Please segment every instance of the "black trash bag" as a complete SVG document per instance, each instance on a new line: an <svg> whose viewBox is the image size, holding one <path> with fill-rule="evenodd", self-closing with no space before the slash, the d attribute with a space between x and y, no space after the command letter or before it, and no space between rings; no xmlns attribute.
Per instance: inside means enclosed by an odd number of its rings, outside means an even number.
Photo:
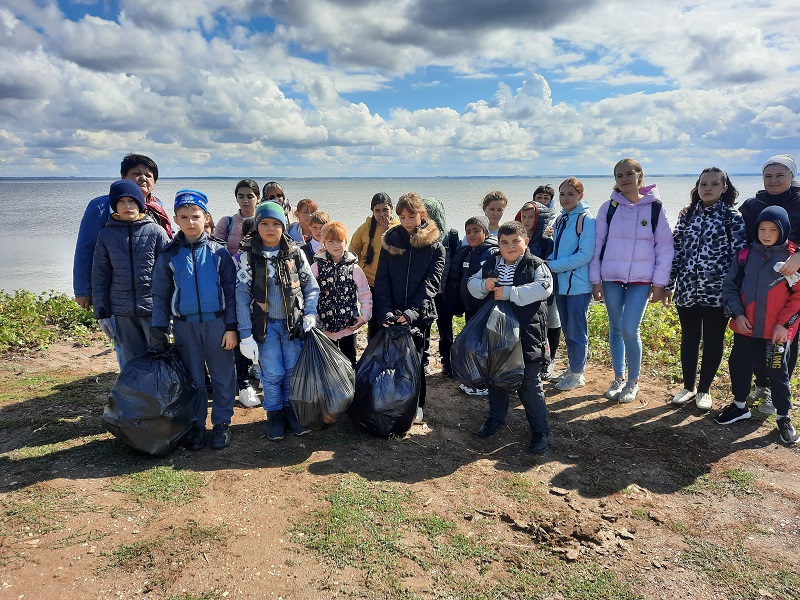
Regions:
<svg viewBox="0 0 800 600"><path fill-rule="evenodd" d="M451 365L454 377L468 387L484 389L491 387L510 394L516 392L521 386L524 373L524 363L520 337L520 326L512 304L508 301L490 300L483 305L457 336L451 349Z"/></svg>
<svg viewBox="0 0 800 600"><path fill-rule="evenodd" d="M419 330L401 325L395 325L388 327L380 327L378 332L369 343L357 364L354 399L347 411L348 415L372 434L381 437L404 434L410 429L416 412L422 377L421 357L414 343L414 335L420 335Z"/></svg>
<svg viewBox="0 0 800 600"><path fill-rule="evenodd" d="M355 373L350 361L328 337L319 329L315 327L305 334L304 345L291 377L289 399L300 423L306 428L321 429L335 422L348 407L353 400L355 388Z"/></svg>
<svg viewBox="0 0 800 600"><path fill-rule="evenodd" d="M175 449L192 428L197 410L198 393L196 387L189 377L174 346L162 352L148 352L127 362L122 370L113 387L102 417L104 428L127 445L150 456L163 456Z"/></svg>

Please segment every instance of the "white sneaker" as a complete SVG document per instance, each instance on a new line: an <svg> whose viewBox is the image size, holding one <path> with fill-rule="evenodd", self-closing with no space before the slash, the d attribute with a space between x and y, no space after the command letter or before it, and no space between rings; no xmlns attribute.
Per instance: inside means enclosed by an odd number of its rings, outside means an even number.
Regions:
<svg viewBox="0 0 800 600"><path fill-rule="evenodd" d="M690 390L684 388L677 394L672 399L671 403L675 405L683 405L687 403L694 398L697 394L696 389Z"/></svg>
<svg viewBox="0 0 800 600"><path fill-rule="evenodd" d="M777 414L777 411L773 404L770 393L761 403L758 407L760 413L770 415Z"/></svg>
<svg viewBox="0 0 800 600"><path fill-rule="evenodd" d="M459 383L459 389L463 392L469 395L474 395L474 389L465 385L465 384L461 383L460 385Z"/></svg>
<svg viewBox="0 0 800 600"><path fill-rule="evenodd" d="M485 389L477 388L474 391L474 395L479 396L488 396L488 389L484 388Z"/></svg>
<svg viewBox="0 0 800 600"><path fill-rule="evenodd" d="M603 395L610 400L617 400L622 390L625 385L625 380L621 378L617 378L612 381L610 385Z"/></svg>
<svg viewBox="0 0 800 600"><path fill-rule="evenodd" d="M618 397L618 402L621 404L625 404L633 402L636 398L639 388L638 383L632 382L629 381L625 384Z"/></svg>
<svg viewBox="0 0 800 600"><path fill-rule="evenodd" d="M551 360L542 374L542 380L551 380L554 375L555 365L553 361Z"/></svg>
<svg viewBox="0 0 800 600"><path fill-rule="evenodd" d="M423 417L424 419L423 410L421 407L417 407L415 416L413 422L413 423L418 424L424 423L423 422Z"/></svg>
<svg viewBox="0 0 800 600"><path fill-rule="evenodd" d="M702 392L697 394L695 400L697 408L703 410L711 410L712 406L712 399L711 394Z"/></svg>
<svg viewBox="0 0 800 600"><path fill-rule="evenodd" d="M559 381L555 386L556 389L566 391L585 385L585 379L583 373L572 373L570 372Z"/></svg>
<svg viewBox="0 0 800 600"><path fill-rule="evenodd" d="M256 407L261 405L261 401L258 396L255 390L251 386L247 386L249 387L244 388L239 391L239 403L248 408Z"/></svg>
<svg viewBox="0 0 800 600"><path fill-rule="evenodd" d="M562 380L571 373L569 368L565 368L557 375L556 375L549 380L553 382L558 382Z"/></svg>

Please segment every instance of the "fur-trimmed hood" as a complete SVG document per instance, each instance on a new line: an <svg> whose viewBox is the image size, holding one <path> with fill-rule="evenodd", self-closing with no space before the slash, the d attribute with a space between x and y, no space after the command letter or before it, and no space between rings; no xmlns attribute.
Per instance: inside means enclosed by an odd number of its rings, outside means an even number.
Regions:
<svg viewBox="0 0 800 600"><path fill-rule="evenodd" d="M406 250L412 247L416 249L426 248L439 241L440 235L440 231L432 219L424 220L411 236L401 225L397 225L390 228L382 235L382 248L392 255L400 256L404 254Z"/></svg>

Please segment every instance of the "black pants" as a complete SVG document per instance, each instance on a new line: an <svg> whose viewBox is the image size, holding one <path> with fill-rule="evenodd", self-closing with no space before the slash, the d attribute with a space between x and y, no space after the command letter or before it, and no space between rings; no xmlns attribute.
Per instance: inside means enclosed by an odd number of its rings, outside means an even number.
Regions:
<svg viewBox="0 0 800 600"><path fill-rule="evenodd" d="M424 354L425 340L430 337L431 324L425 325L417 325L423 335L420 337L414 337L415 347L422 357ZM423 360L421 361L420 370L421 382L418 400L418 405L420 408L424 407L426 399L426 383Z"/></svg>
<svg viewBox="0 0 800 600"><path fill-rule="evenodd" d="M681 326L681 361L684 389L693 390L697 381L697 370L700 354L700 345L702 339L703 353L697 392L708 393L721 363L724 349L724 338L729 318L725 314L724 308L696 305L686 307L676 306Z"/></svg>
<svg viewBox="0 0 800 600"><path fill-rule="evenodd" d="M788 359L786 350L783 354L775 354L774 359L767 364L767 350L772 341L759 338L754 338L735 333L733 346L729 360L731 386L735 401L745 402L749 393L754 367L760 363L767 374L773 403L778 415L787 415L789 411L791 402L790 398L789 375L787 365Z"/></svg>
<svg viewBox="0 0 800 600"><path fill-rule="evenodd" d="M557 351L560 341L561 327L554 328L548 328L547 334L550 353L550 359L551 361L555 360Z"/></svg>
<svg viewBox="0 0 800 600"><path fill-rule="evenodd" d="M790 346L787 367L790 381L796 366L798 358L798 345L800 342L800 335L796 335ZM770 387L770 382L766 366L762 361L756 362L755 371L755 382L758 387Z"/></svg>
<svg viewBox="0 0 800 600"><path fill-rule="evenodd" d="M249 369L252 363L249 359L243 356L238 345L233 349L236 374L237 387L239 391L251 385L250 384Z"/></svg>
<svg viewBox="0 0 800 600"><path fill-rule="evenodd" d="M356 362L356 334L351 334L353 335L345 336L337 340L332 340L342 352L351 362L355 370Z"/></svg>
<svg viewBox="0 0 800 600"><path fill-rule="evenodd" d="M444 367L449 367L451 363L450 358L450 353L453 343L454 338L453 331L453 315L446 312L444 307L444 303L442 294L438 294L434 297L434 301L437 312L437 318L436 322L439 333L439 353L441 358L441 362ZM429 362L430 352L430 326L426 336L423 357L423 366L427 366Z"/></svg>

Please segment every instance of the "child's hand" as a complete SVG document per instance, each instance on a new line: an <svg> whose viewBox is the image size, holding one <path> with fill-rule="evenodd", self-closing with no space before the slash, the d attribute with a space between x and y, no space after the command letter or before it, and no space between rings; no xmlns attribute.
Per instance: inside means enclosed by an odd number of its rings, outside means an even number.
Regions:
<svg viewBox="0 0 800 600"><path fill-rule="evenodd" d="M236 346L238 342L237 337L237 333L234 331L226 331L224 335L222 340L221 347L226 350L233 350Z"/></svg>
<svg viewBox="0 0 800 600"><path fill-rule="evenodd" d="M664 293L664 287L655 286L651 285L650 290L650 296L649 303L657 303L662 301Z"/></svg>
<svg viewBox="0 0 800 600"><path fill-rule="evenodd" d="M497 284L498 278L494 277L488 277L484 282L485 289L489 292L490 292L494 291Z"/></svg>
<svg viewBox="0 0 800 600"><path fill-rule="evenodd" d="M773 331L772 341L775 343L786 343L788 340L788 330L780 324L776 324Z"/></svg>
<svg viewBox="0 0 800 600"><path fill-rule="evenodd" d="M739 315L735 320L736 325L739 330L752 333L752 325L745 315Z"/></svg>
<svg viewBox="0 0 800 600"><path fill-rule="evenodd" d="M504 286L496 286L493 291L494 293L494 299L497 300L503 300L504 298Z"/></svg>
<svg viewBox="0 0 800 600"><path fill-rule="evenodd" d="M548 225L544 230L543 235L546 237L552 237L554 232L554 229L552 225Z"/></svg>
<svg viewBox="0 0 800 600"><path fill-rule="evenodd" d="M603 288L601 283L597 283L592 285L592 293L594 300L598 301L602 301L604 299L604 295Z"/></svg>
<svg viewBox="0 0 800 600"><path fill-rule="evenodd" d="M664 307L668 307L671 305L671 301L673 296L673 290L664 289L661 301Z"/></svg>

